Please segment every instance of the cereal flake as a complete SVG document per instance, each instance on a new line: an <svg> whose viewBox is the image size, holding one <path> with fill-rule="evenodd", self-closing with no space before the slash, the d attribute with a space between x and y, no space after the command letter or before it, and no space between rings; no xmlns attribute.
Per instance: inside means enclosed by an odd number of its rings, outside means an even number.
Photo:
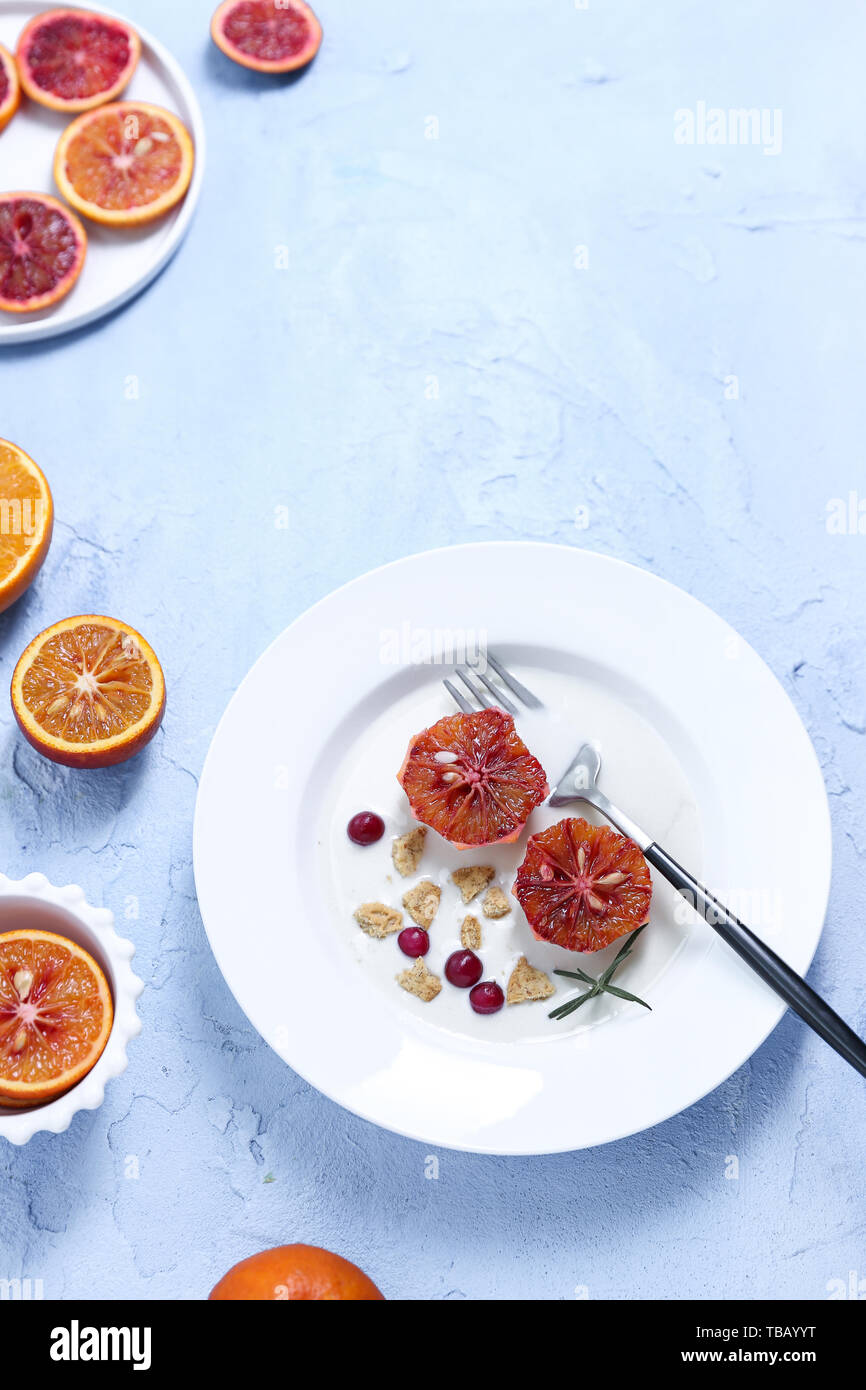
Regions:
<svg viewBox="0 0 866 1390"><path fill-rule="evenodd" d="M380 902L369 902L361 905L354 913L355 918L362 930L368 935L378 939L382 939L400 930L403 923L402 915L398 910L391 908Z"/></svg>
<svg viewBox="0 0 866 1390"><path fill-rule="evenodd" d="M482 910L485 917L493 919L500 918L510 913L511 909L509 901L500 887L493 885L486 893L482 902Z"/></svg>
<svg viewBox="0 0 866 1390"><path fill-rule="evenodd" d="M401 988L425 1002L430 1002L438 995L442 987L441 980L427 968L422 958L418 957L410 969L405 970L397 975L396 979Z"/></svg>
<svg viewBox="0 0 866 1390"><path fill-rule="evenodd" d="M508 1005L540 1000L548 998L555 993L555 986L544 972L530 965L526 957L521 955L513 970L507 984L506 1001Z"/></svg>
<svg viewBox="0 0 866 1390"><path fill-rule="evenodd" d="M481 925L476 917L468 914L464 919L460 931L460 939L463 947L474 951L481 949L482 941L482 932Z"/></svg>
<svg viewBox="0 0 866 1390"><path fill-rule="evenodd" d="M404 877L409 877L415 874L423 854L427 832L425 827L417 826L406 834L395 839L392 848L392 858L397 871Z"/></svg>
<svg viewBox="0 0 866 1390"><path fill-rule="evenodd" d="M488 886L494 876L495 870L489 866L470 866L463 868L459 868L452 873L451 878L461 892L463 902L468 903L481 891Z"/></svg>
<svg viewBox="0 0 866 1390"><path fill-rule="evenodd" d="M429 880L423 880L408 891L403 898L403 905L407 910L415 923L425 929L429 928L438 909L441 897L441 888Z"/></svg>

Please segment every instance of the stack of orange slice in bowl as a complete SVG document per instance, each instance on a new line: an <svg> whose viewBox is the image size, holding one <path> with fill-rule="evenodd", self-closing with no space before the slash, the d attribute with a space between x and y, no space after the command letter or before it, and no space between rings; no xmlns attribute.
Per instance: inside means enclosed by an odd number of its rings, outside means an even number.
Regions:
<svg viewBox="0 0 866 1390"><path fill-rule="evenodd" d="M53 932L26 927L0 934L0 1107L20 1108L46 1104L70 1090L90 1072L102 1054L110 1036L114 1014L113 998L104 972L91 954L71 939Z"/></svg>
<svg viewBox="0 0 866 1390"><path fill-rule="evenodd" d="M61 1133L81 1110L95 1110L104 1100L106 1083L126 1070L128 1043L142 1031L136 1004L144 984L131 968L135 947L116 933L111 911L91 905L78 885L54 886L42 873L32 872L17 881L0 873L0 1138L20 1146L39 1132Z"/></svg>

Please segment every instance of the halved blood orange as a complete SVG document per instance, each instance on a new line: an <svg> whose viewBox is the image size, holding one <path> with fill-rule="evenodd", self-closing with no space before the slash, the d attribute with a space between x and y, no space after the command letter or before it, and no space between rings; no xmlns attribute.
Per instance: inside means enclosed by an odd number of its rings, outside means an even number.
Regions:
<svg viewBox="0 0 866 1390"><path fill-rule="evenodd" d="M95 768L121 763L140 751L152 739L162 720L165 704L165 687L161 667L151 647L136 630L114 619L95 615L83 615L58 622L37 636L22 653L13 674L11 692L13 711L23 734L37 750L52 761L79 768Z"/></svg>
<svg viewBox="0 0 866 1390"><path fill-rule="evenodd" d="M139 102L119 102L85 113L72 121L60 137L54 159L54 177L60 191L72 206L94 221L109 225L129 226L151 221L165 213L181 200L189 187L194 163L194 151L191 137L179 117L161 107Z"/></svg>
<svg viewBox="0 0 866 1390"><path fill-rule="evenodd" d="M302 0L224 0L213 15L211 33L215 43L226 55L241 65L263 73L285 73L303 67L313 59L321 44L322 30L316 15Z"/></svg>
<svg viewBox="0 0 866 1390"><path fill-rule="evenodd" d="M86 256L87 240L85 231L77 216L55 198L41 193L0 193L0 310L16 313L33 312L51 307L69 293L79 276Z"/></svg>
<svg viewBox="0 0 866 1390"><path fill-rule="evenodd" d="M529 839L523 863L519 867L513 890L536 937L572 951L594 952L607 946L618 937L637 929L648 921L652 892L650 870L637 844L606 826L596 827L581 818L566 818Z"/></svg>
<svg viewBox="0 0 866 1390"><path fill-rule="evenodd" d="M397 778L406 792L414 816L462 850L517 839L533 809L549 794L545 771L517 734L512 717L496 707L472 713L447 716L412 739Z"/></svg>
<svg viewBox="0 0 866 1390"><path fill-rule="evenodd" d="M25 1106L48 1102L72 1087L92 1069L106 1046L113 1022L113 1003L106 976L91 955L71 939L46 931L18 930L0 934L0 1105Z"/></svg>
<svg viewBox="0 0 866 1390"><path fill-rule="evenodd" d="M0 132L6 127L17 110L20 103L20 86L16 62L13 56L4 45L0 44Z"/></svg>
<svg viewBox="0 0 866 1390"><path fill-rule="evenodd" d="M118 18L78 9L58 8L40 13L27 24L19 37L16 53L22 88L35 101L58 111L81 112L115 99L127 85L139 61L141 46L137 33L131 26Z"/></svg>
<svg viewBox="0 0 866 1390"><path fill-rule="evenodd" d="M0 611L5 610L29 587L41 566L49 549L53 526L53 502L48 484L42 472L31 458L13 443L0 439Z"/></svg>

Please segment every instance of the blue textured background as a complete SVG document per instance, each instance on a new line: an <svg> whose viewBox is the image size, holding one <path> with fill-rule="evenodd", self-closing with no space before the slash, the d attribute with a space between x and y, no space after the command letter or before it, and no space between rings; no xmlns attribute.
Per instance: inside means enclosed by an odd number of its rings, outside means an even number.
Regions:
<svg viewBox="0 0 866 1390"><path fill-rule="evenodd" d="M85 610L118 614L142 629L160 653L170 689L164 730L138 762L93 776L73 774L40 760L1 715L2 869L80 883L137 942L144 1031L101 1110L19 1151L0 1145L0 1276L43 1278L46 1297L200 1297L235 1259L269 1244L309 1239L357 1259L393 1298L601 1297L826 1297L828 1280L864 1274L863 1082L789 1016L743 1070L701 1104L650 1133L593 1152L521 1161L441 1153L439 1181L425 1180L425 1149L356 1120L308 1088L250 1030L214 966L195 904L190 840L197 775L223 705L266 643L313 600L371 566L416 550L471 539L536 538L589 547L645 565L710 603L757 647L786 686L814 738L831 795L836 859L829 922L810 978L863 1029L866 536L827 534L827 501L865 487L862 323L866 320L862 57L866 16L847 0L702 3L441 0L435 5L319 0L326 41L313 69L293 84L258 78L231 65L208 42L209 3L126 0L126 11L168 43L186 67L203 105L211 144L203 198L187 242L161 279L133 304L94 330L0 357L1 433L26 446L50 476L58 517L51 555L36 585L0 622L3 682L27 639L56 618ZM783 152L675 144L673 111L698 103L783 109ZM724 1179L729 1154L739 1157L739 1181Z"/></svg>

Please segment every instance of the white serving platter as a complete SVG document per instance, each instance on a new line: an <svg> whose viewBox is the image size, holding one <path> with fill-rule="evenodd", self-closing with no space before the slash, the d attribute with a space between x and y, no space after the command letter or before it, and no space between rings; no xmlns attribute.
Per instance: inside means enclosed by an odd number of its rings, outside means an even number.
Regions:
<svg viewBox="0 0 866 1390"><path fill-rule="evenodd" d="M190 225L201 188L205 164L205 130L199 103L180 65L162 43L135 24L142 41L142 55L131 82L120 99L138 99L166 107L179 115L193 136L196 159L191 185L183 201L163 218L138 229L110 229L85 220L89 248L84 268L73 290L52 309L25 316L0 311L0 347L53 337L90 324L122 306L152 281L177 250ZM71 118L43 107L22 96L22 106L0 136L0 191L35 191L57 195L52 172L54 152L59 136ZM49 6L37 0L0 0L0 40L13 54L19 34L29 20ZM99 4L87 7L117 18L116 13Z"/></svg>

